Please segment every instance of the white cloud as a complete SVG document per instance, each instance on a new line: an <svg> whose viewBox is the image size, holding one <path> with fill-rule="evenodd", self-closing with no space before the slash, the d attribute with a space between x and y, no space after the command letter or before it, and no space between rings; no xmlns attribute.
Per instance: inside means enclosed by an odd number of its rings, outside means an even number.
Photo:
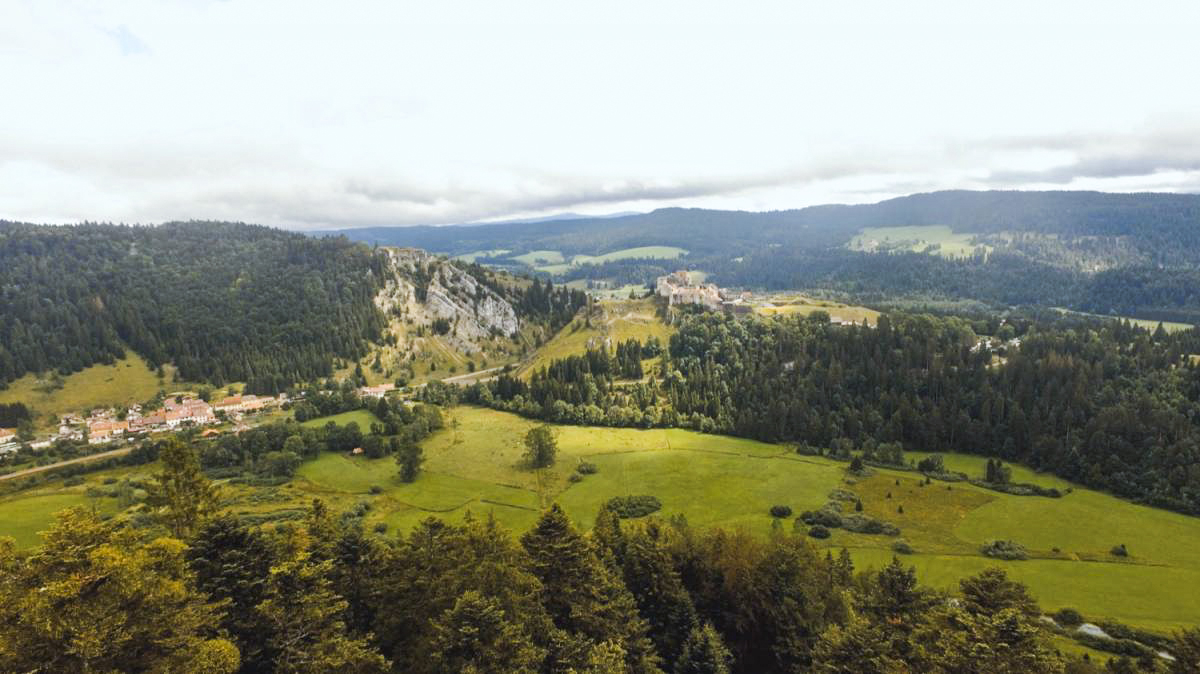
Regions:
<svg viewBox="0 0 1200 674"><path fill-rule="evenodd" d="M600 212L678 204L757 209L793 207L829 201L867 201L925 188L1049 187L1200 190L1200 145L1178 140L1197 137L1200 90L1188 85L1200 10L1194 3L1006 3L981 9L976 3L610 2L310 2L281 0L78 2L27 0L0 4L0 77L7 99L0 109L0 217L39 221L223 218L299 227L463 221L557 210Z"/></svg>

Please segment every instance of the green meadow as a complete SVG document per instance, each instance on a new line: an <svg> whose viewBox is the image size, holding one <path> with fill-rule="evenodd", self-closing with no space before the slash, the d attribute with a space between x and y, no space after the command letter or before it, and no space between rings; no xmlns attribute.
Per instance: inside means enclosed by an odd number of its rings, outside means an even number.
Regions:
<svg viewBox="0 0 1200 674"><path fill-rule="evenodd" d="M344 426L350 423L357 423L360 429L364 433L369 432L371 423L378 423L379 419L370 411L364 409L360 409L333 415L311 419L302 423L302 426L311 428L322 427L332 422L340 426Z"/></svg>
<svg viewBox="0 0 1200 674"><path fill-rule="evenodd" d="M676 259L688 254L688 250L672 246L642 246L613 251L595 256L583 254L574 255L568 260L560 251L550 250L535 250L509 258L532 267L539 271L555 275L564 273L573 267L588 264L601 264L606 262L627 259Z"/></svg>
<svg viewBox="0 0 1200 674"><path fill-rule="evenodd" d="M1046 611L1072 606L1091 620L1108 618L1161 632L1198 622L1200 607L1200 519L1133 504L1013 465L1013 480L1057 487L1067 492L1060 498L1008 495L963 483L925 482L915 473L875 468L869 477L850 476L843 462L794 454L790 447L675 429L627 429L557 426L558 460L551 468L534 471L523 465L523 436L536 422L493 410L463 406L446 410L446 427L423 442L425 463L415 483L402 483L392 458L371 459L328 453L304 463L290 483L272 488L223 484L226 506L240 515L300 514L317 497L339 510L368 502L365 526L394 535L431 516L459 522L464 516L491 517L517 533L528 529L543 508L557 501L583 530L590 528L601 505L613 496L650 494L662 501L661 517L681 515L694 526L720 526L768 536L774 521L767 511L773 505L789 505L796 514L823 506L834 488L853 491L863 503L863 514L895 524L915 553L902 556L926 584L952 589L962 577L996 564L1030 587ZM106 514L118 512L114 498L88 498L85 491L107 477L130 474L134 469L117 469L87 476L85 484L66 488L59 479L0 499L0 535L12 535L22 548L34 545L57 511L70 506L95 507ZM821 547L849 549L859 568L878 567L891 561L893 537L834 530L831 539L811 542ZM1030 560L1004 562L981 556L979 546L990 539L1013 539L1029 549ZM985 457L946 455L946 467L975 476L983 473ZM318 426L329 421L370 423L370 413L358 412L310 421ZM576 466L585 461L596 465L597 472L573 481ZM788 517L779 522L787 535L805 535ZM1123 543L1131 556L1119 559L1108 551ZM147 476L154 467L136 469Z"/></svg>
<svg viewBox="0 0 1200 674"><path fill-rule="evenodd" d="M874 252L884 252L890 250L903 250L917 252L922 252L934 246L933 252L944 257L966 257L972 255L978 246L972 242L974 235L963 233L955 233L950 227L942 225L865 228L847 243L845 247L855 250ZM987 246L983 246L987 250L991 249Z"/></svg>

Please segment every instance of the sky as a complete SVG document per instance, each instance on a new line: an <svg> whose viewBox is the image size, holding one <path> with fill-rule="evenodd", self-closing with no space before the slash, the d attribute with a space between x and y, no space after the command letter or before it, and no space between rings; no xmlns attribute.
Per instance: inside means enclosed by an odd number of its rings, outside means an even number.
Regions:
<svg viewBox="0 0 1200 674"><path fill-rule="evenodd" d="M234 220L300 229L451 223L571 212L596 214L677 206L773 211L823 203L859 203L939 189L1075 189L1200 192L1200 3L1190 1L822 2L526 1L109 0L93 2L0 0L0 218L32 222Z"/></svg>

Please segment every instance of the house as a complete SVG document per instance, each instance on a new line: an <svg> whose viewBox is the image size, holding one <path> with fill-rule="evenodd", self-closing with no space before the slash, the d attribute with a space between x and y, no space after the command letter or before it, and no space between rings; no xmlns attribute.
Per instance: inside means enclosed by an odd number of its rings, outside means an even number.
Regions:
<svg viewBox="0 0 1200 674"><path fill-rule="evenodd" d="M395 386L394 383L388 383L375 386L360 387L359 391L361 396L374 398L381 398L389 391L394 390Z"/></svg>
<svg viewBox="0 0 1200 674"><path fill-rule="evenodd" d="M243 410L243 396L229 396L212 406L214 411L222 411L228 413Z"/></svg>
<svg viewBox="0 0 1200 674"><path fill-rule="evenodd" d="M16 430L14 429L0 428L0 444L8 442L16 438Z"/></svg>
<svg viewBox="0 0 1200 674"><path fill-rule="evenodd" d="M273 402L273 398L260 397L253 395L247 395L242 397L242 411L249 412L259 411L265 408L269 402Z"/></svg>
<svg viewBox="0 0 1200 674"><path fill-rule="evenodd" d="M29 444L32 449L39 450L48 448L52 446L53 442L52 440L46 439L47 440L36 441Z"/></svg>

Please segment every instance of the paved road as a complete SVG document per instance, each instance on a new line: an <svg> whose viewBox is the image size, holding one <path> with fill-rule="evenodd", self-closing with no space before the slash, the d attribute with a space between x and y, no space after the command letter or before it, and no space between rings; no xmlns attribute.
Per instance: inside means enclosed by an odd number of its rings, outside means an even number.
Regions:
<svg viewBox="0 0 1200 674"><path fill-rule="evenodd" d="M458 383L461 381L468 381L473 380L482 381L486 379L491 379L487 375L503 370L505 366L501 366L478 371L445 378L440 381L447 383Z"/></svg>
<svg viewBox="0 0 1200 674"><path fill-rule="evenodd" d="M43 466L39 466L26 469L7 474L0 475L0 481L9 479L13 479L49 470L68 465L86 462L125 455L132 451L131 447L129 448L117 449L77 458Z"/></svg>

